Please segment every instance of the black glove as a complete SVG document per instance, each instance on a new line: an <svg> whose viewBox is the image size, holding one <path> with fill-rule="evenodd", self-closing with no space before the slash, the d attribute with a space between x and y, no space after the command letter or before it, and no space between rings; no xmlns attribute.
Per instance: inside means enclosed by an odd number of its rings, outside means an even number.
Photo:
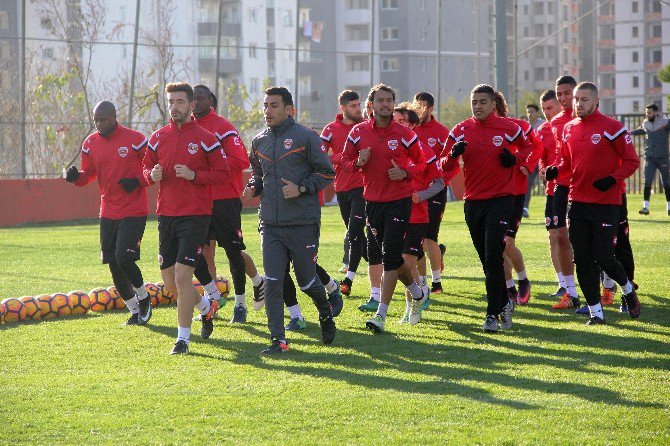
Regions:
<svg viewBox="0 0 670 446"><path fill-rule="evenodd" d="M516 156L510 152L507 148L503 148L502 151L499 156L502 166L506 168L510 168L514 166L516 162Z"/></svg>
<svg viewBox="0 0 670 446"><path fill-rule="evenodd" d="M126 192L129 193L136 189L140 184L140 182L138 178L134 177L132 178L122 178L116 183L121 185Z"/></svg>
<svg viewBox="0 0 670 446"><path fill-rule="evenodd" d="M459 141L453 145L451 150L450 153L450 157L452 158L456 158L462 155L463 154L468 143L465 141Z"/></svg>
<svg viewBox="0 0 670 446"><path fill-rule="evenodd" d="M558 167L554 165L551 165L546 168L545 174L545 178L547 181L551 181L557 178L558 174Z"/></svg>
<svg viewBox="0 0 670 446"><path fill-rule="evenodd" d="M612 186L616 184L616 179L611 176L608 176L597 180L593 182L593 186L602 192L604 192L611 188Z"/></svg>
<svg viewBox="0 0 670 446"><path fill-rule="evenodd" d="M72 166L67 169L65 177L65 180L70 183L73 183L80 178L80 173L77 167L76 166Z"/></svg>

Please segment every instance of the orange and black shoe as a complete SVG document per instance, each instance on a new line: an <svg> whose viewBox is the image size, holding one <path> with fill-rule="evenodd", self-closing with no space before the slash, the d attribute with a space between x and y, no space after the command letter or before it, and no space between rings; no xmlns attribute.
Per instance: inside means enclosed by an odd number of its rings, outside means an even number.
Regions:
<svg viewBox="0 0 670 446"><path fill-rule="evenodd" d="M202 323L201 332L201 337L204 339L208 339L211 335L213 331L213 319L215 314L218 310L219 306L217 300L211 300L210 303L210 309L208 313L202 315L201 319Z"/></svg>
<svg viewBox="0 0 670 446"><path fill-rule="evenodd" d="M560 300L560 301L552 306L553 309L567 309L576 308L580 307L580 301L578 297L573 297L566 293Z"/></svg>
<svg viewBox="0 0 670 446"><path fill-rule="evenodd" d="M632 319L636 319L640 316L641 306L635 290L630 293L623 296L625 301L627 308L629 314Z"/></svg>
<svg viewBox="0 0 670 446"><path fill-rule="evenodd" d="M276 355L288 352L289 351L289 347L288 343L284 340L272 339L272 342L270 346L263 350L262 350L261 354L266 355Z"/></svg>
<svg viewBox="0 0 670 446"><path fill-rule="evenodd" d="M430 293L436 294L440 294L443 293L443 289L441 284L441 280L440 282L437 282L433 281L431 286Z"/></svg>
<svg viewBox="0 0 670 446"><path fill-rule="evenodd" d="M517 304L521 305L525 305L529 302L531 295L531 285L530 281L526 278L527 279L519 280L518 285L518 291Z"/></svg>
<svg viewBox="0 0 670 446"><path fill-rule="evenodd" d="M611 288L609 288L603 287L601 298L601 305L613 305L614 303L614 298L617 290L617 286L615 285Z"/></svg>
<svg viewBox="0 0 670 446"><path fill-rule="evenodd" d="M439 244L438 246L440 250L441 256L441 271L444 271L444 256L446 252L446 246L443 244Z"/></svg>
<svg viewBox="0 0 670 446"><path fill-rule="evenodd" d="M340 284L340 290L343 295L350 296L351 292L352 282L348 277L345 277Z"/></svg>

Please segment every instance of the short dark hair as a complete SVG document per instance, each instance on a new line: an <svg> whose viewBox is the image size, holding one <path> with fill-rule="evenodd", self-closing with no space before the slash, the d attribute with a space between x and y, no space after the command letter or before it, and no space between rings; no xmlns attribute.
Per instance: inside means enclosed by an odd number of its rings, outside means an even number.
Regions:
<svg viewBox="0 0 670 446"><path fill-rule="evenodd" d="M581 82L576 86L576 90L582 89L583 90L588 90L593 91L597 96L598 92L598 89L595 83L591 82Z"/></svg>
<svg viewBox="0 0 670 446"><path fill-rule="evenodd" d="M495 91L494 96L495 94L496 111L499 116L504 117L508 116L509 109L505 98L502 92L498 91Z"/></svg>
<svg viewBox="0 0 670 446"><path fill-rule="evenodd" d="M199 89L204 89L206 92L211 93L211 90L206 85L202 84L197 84L192 87L194 89L192 90Z"/></svg>
<svg viewBox="0 0 670 446"><path fill-rule="evenodd" d="M646 106L646 109L650 109L656 112L658 112L658 105L653 103Z"/></svg>
<svg viewBox="0 0 670 446"><path fill-rule="evenodd" d="M289 105L294 105L292 95L289 90L285 87L277 86L268 87L264 92L266 96L277 95L282 98L282 102L284 106Z"/></svg>
<svg viewBox="0 0 670 446"><path fill-rule="evenodd" d="M539 112L539 108L538 105L530 103L532 104L526 104L526 109L531 108L532 108L537 112Z"/></svg>
<svg viewBox="0 0 670 446"><path fill-rule="evenodd" d="M188 83L184 82L175 82L169 83L165 86L165 93L181 92L185 92L187 96L188 102L192 102L194 97L193 88Z"/></svg>
<svg viewBox="0 0 670 446"><path fill-rule="evenodd" d="M209 93L212 104L212 108L216 111L218 107L218 99L215 94L210 91L210 93Z"/></svg>
<svg viewBox="0 0 670 446"><path fill-rule="evenodd" d="M483 93L487 94L490 98L492 100L496 100L495 91L492 86L491 86L487 84L479 84L475 86L471 92L471 94L479 93Z"/></svg>
<svg viewBox="0 0 670 446"><path fill-rule="evenodd" d="M550 89L543 92L540 97L541 102L543 102L556 99L556 95L555 90L551 89Z"/></svg>
<svg viewBox="0 0 670 446"><path fill-rule="evenodd" d="M399 104L394 108L394 112L399 112L406 116L406 119L410 124L419 125L421 122L420 116L414 108L410 102L404 102Z"/></svg>
<svg viewBox="0 0 670 446"><path fill-rule="evenodd" d="M433 107L435 102L433 95L428 92L423 91L418 93L414 96L414 101L416 102L421 101L426 102L427 106L429 107Z"/></svg>
<svg viewBox="0 0 670 446"><path fill-rule="evenodd" d="M367 99L369 102L373 102L375 97L375 94L379 91L385 91L392 94L392 95L394 102L396 98L396 94L394 89L393 88L382 83L381 83L372 87L370 91L369 92Z"/></svg>
<svg viewBox="0 0 670 446"><path fill-rule="evenodd" d="M555 86L564 85L566 84L571 86L574 87L577 85L577 81L575 80L573 76L567 75L563 75L556 79Z"/></svg>
<svg viewBox="0 0 670 446"><path fill-rule="evenodd" d="M344 105L346 106L349 102L357 100L361 99L360 98L359 94L355 91L351 90L344 90L339 94L338 99L340 105Z"/></svg>

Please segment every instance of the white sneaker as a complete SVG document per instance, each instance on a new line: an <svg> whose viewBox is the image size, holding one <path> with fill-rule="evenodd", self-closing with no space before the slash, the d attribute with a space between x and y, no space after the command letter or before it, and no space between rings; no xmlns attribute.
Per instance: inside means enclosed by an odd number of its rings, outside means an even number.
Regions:
<svg viewBox="0 0 670 446"><path fill-rule="evenodd" d="M265 283L265 279L263 279L261 283L257 286L253 286L253 309L256 311L260 311L264 307L265 303L265 291L264 287Z"/></svg>
<svg viewBox="0 0 670 446"><path fill-rule="evenodd" d="M418 323L421 319L423 303L424 303L428 295L422 291L422 299L411 299L409 319L409 324L414 325Z"/></svg>

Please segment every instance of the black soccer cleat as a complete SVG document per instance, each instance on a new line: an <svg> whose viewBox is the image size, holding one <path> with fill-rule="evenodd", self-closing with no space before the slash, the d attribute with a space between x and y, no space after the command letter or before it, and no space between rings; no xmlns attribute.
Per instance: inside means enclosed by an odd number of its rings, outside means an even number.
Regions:
<svg viewBox="0 0 670 446"><path fill-rule="evenodd" d="M586 325L603 325L606 323L605 322L602 318L595 316L593 316L589 318L589 319L586 323Z"/></svg>
<svg viewBox="0 0 670 446"><path fill-rule="evenodd" d="M151 303L149 297L139 301L139 307L138 324L143 325L147 323L151 319L152 313Z"/></svg>
<svg viewBox="0 0 670 446"><path fill-rule="evenodd" d="M630 293L623 296L624 297L627 308L629 314L632 319L636 319L640 316L641 306L635 290Z"/></svg>
<svg viewBox="0 0 670 446"><path fill-rule="evenodd" d="M183 340L178 340L174 345L169 355L188 354L189 352L189 347L187 342Z"/></svg>
<svg viewBox="0 0 670 446"><path fill-rule="evenodd" d="M206 314L202 315L201 320L202 324L201 331L201 335L202 339L208 339L211 335L213 331L214 327L213 322L214 315L218 309L218 301L210 301L210 311Z"/></svg>
<svg viewBox="0 0 670 446"><path fill-rule="evenodd" d="M332 315L330 315L324 318L319 318L321 329L321 335L323 343L327 345L332 343L334 341L336 333L336 327L335 322Z"/></svg>
<svg viewBox="0 0 670 446"><path fill-rule="evenodd" d="M261 351L261 355L279 355L285 353L289 351L289 346L285 340L281 340L273 339L271 345L265 349Z"/></svg>
<svg viewBox="0 0 670 446"><path fill-rule="evenodd" d="M126 321L125 325L139 325L139 321L138 319L139 313L134 313L136 314L131 314L130 318Z"/></svg>

